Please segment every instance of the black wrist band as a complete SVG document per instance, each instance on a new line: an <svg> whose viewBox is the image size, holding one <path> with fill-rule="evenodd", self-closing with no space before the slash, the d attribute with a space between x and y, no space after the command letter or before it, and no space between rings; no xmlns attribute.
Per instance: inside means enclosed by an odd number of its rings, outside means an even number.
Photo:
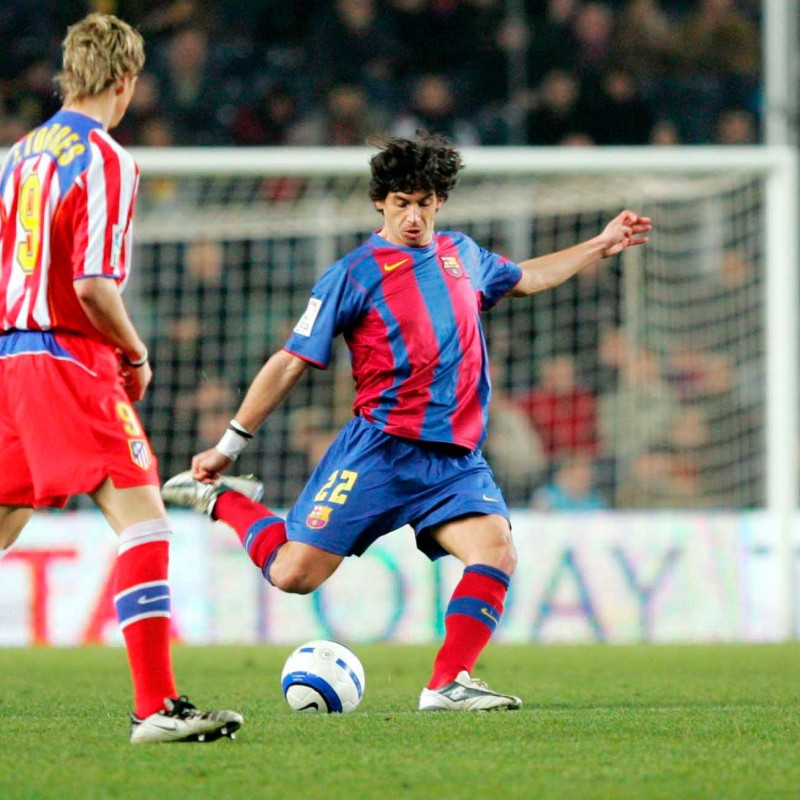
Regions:
<svg viewBox="0 0 800 800"><path fill-rule="evenodd" d="M134 368L138 368L144 366L148 362L149 358L149 353L147 347L145 346L143 355L137 360L132 360L127 357L123 352L122 356L122 360L125 364Z"/></svg>
<svg viewBox="0 0 800 800"><path fill-rule="evenodd" d="M249 432L235 420L231 420L228 427L232 432L249 441L253 438L253 434Z"/></svg>

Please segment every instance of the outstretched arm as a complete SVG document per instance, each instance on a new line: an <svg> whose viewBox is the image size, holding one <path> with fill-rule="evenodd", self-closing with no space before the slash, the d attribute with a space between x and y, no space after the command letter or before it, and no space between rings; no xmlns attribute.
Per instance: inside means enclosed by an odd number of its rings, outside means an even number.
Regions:
<svg viewBox="0 0 800 800"><path fill-rule="evenodd" d="M643 235L652 229L651 218L641 217L634 211L624 210L612 220L598 236L572 247L543 256L527 260L520 263L523 273L521 279L509 293L513 297L524 297L557 286L585 268L606 257L616 255L628 247L644 244L650 240Z"/></svg>
<svg viewBox="0 0 800 800"><path fill-rule="evenodd" d="M276 409L289 393L308 367L308 363L282 349L272 355L253 380L234 418L245 431L251 433ZM192 472L195 479L211 483L218 478L221 472L234 461L215 447L193 456L192 465Z"/></svg>

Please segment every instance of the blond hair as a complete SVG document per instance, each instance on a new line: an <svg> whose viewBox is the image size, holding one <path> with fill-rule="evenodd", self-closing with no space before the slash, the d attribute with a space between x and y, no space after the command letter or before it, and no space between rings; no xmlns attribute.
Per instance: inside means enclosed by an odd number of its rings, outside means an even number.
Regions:
<svg viewBox="0 0 800 800"><path fill-rule="evenodd" d="M92 13L70 27L62 44L63 53L62 70L54 79L65 101L97 96L110 87L116 85L126 76L135 77L141 72L145 59L143 38L133 27L111 14Z"/></svg>

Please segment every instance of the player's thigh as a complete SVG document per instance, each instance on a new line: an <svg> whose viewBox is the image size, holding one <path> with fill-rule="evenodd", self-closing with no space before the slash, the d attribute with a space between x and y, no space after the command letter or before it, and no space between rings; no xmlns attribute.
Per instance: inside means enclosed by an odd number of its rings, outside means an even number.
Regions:
<svg viewBox="0 0 800 800"><path fill-rule="evenodd" d="M305 594L315 590L336 571L344 557L298 541L287 541L278 551L269 571L269 580L275 587L285 592Z"/></svg>
<svg viewBox="0 0 800 800"><path fill-rule="evenodd" d="M14 506L0 506L0 550L8 548L15 542L22 530L29 520L33 512L33 508Z"/></svg>
<svg viewBox="0 0 800 800"><path fill-rule="evenodd" d="M293 542L301 542L339 556L360 555L380 536L401 526L404 521L406 498L397 479L398 465L392 448L396 448L396 440L360 418L354 418L344 427L317 466L287 517L287 538Z"/></svg>
<svg viewBox="0 0 800 800"><path fill-rule="evenodd" d="M431 529L428 534L445 550L458 558L466 565L483 564L496 567L511 575L515 569L517 561L516 550L512 540L509 522L505 517L494 514L477 514L463 517L446 522Z"/></svg>
<svg viewBox="0 0 800 800"><path fill-rule="evenodd" d="M4 374L17 392L17 403L4 405L6 426L18 439L24 455L15 477L28 469L31 497L9 495L5 480L0 488L0 501L6 504L60 506L71 495L94 491L110 476L117 487L159 486L157 464L138 418L120 382L113 353L79 337L66 337L58 342L64 358L52 358L47 352L10 359ZM5 467L10 456L0 457L0 466Z"/></svg>
<svg viewBox="0 0 800 800"><path fill-rule="evenodd" d="M111 479L107 478L98 489L90 494L92 498L104 515L114 531L118 534L125 529L137 523L161 518L166 516L165 508L160 495L159 487L150 485L122 488L117 488Z"/></svg>

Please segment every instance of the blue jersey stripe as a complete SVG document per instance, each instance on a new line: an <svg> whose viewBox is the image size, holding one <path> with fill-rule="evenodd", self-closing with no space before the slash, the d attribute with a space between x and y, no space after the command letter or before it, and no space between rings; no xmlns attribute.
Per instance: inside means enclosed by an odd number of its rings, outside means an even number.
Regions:
<svg viewBox="0 0 800 800"><path fill-rule="evenodd" d="M431 397L425 413L420 436L421 440L452 442L454 437L450 414L442 414L442 409L449 409L456 394L460 370L450 368L453 364L460 365L462 355L460 339L452 334L457 328L457 321L445 280L443 271L435 263L428 265L422 276L425 280L424 287L420 285L420 292L437 339L439 350L439 357L431 384ZM421 276L417 273L417 284Z"/></svg>

